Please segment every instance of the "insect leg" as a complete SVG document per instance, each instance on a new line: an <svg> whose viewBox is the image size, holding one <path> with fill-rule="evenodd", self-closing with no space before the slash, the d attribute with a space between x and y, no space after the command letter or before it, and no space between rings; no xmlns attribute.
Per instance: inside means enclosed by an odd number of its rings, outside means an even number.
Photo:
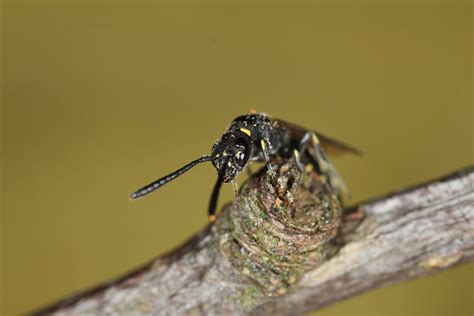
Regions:
<svg viewBox="0 0 474 316"><path fill-rule="evenodd" d="M305 151L308 144L311 140L311 133L307 132L309 133L305 133L303 137L298 144L298 148L297 149L293 149L293 156L295 157L296 165L300 171L296 185L296 186L293 190L293 196L296 196L296 193L298 193L298 188L299 188L301 184L301 180L303 179L303 173L304 173L306 169L302 162L301 161L300 157L300 153L303 153Z"/></svg>
<svg viewBox="0 0 474 316"><path fill-rule="evenodd" d="M234 179L233 181L232 179L232 184L235 197L236 196L240 195L239 194L238 185L236 179Z"/></svg>
<svg viewBox="0 0 474 316"><path fill-rule="evenodd" d="M303 137L298 144L298 149L297 149L300 154L303 154L307 149L308 144L311 143L312 139L312 133L308 132L306 132ZM319 170L319 166L317 160L313 157L309 157L310 159L310 163L305 166L304 165L304 170L309 173L313 170ZM301 169L299 165L298 167Z"/></svg>
<svg viewBox="0 0 474 316"><path fill-rule="evenodd" d="M322 175L326 177L332 187L338 191L341 195L345 197L349 196L349 192L342 178L334 167L327 159L324 151L322 147L316 134L312 132L311 137L313 146L312 147L313 150L308 150L316 160L317 163Z"/></svg>
<svg viewBox="0 0 474 316"><path fill-rule="evenodd" d="M261 151L262 149L262 154L266 164L267 164L269 170L272 178L276 184L276 175L271 164L270 163L270 153L269 148L270 144L268 138L262 138L260 141Z"/></svg>
<svg viewBox="0 0 474 316"><path fill-rule="evenodd" d="M306 148L308 144L311 140L312 138L312 134L310 132L306 132L303 137L300 141L298 145L298 151L302 153Z"/></svg>
<svg viewBox="0 0 474 316"><path fill-rule="evenodd" d="M223 182L221 177L219 176L215 184L211 195L208 212L208 218L210 222L214 222L216 219L216 210L217 202L220 190L221 187Z"/></svg>
<svg viewBox="0 0 474 316"><path fill-rule="evenodd" d="M297 193L297 192L302 180L302 177L305 170L305 166L303 164L300 159L300 154L298 150L294 149L293 152L297 166L300 172L298 176L298 177L296 185L293 190L292 194L295 198Z"/></svg>

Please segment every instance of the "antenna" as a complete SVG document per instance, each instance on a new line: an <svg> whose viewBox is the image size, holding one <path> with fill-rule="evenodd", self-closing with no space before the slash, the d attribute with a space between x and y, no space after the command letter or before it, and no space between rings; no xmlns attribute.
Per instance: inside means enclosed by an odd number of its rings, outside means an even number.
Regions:
<svg viewBox="0 0 474 316"><path fill-rule="evenodd" d="M211 161L213 157L206 155L200 158L193 161L172 173L157 180L147 185L136 191L130 195L130 200L134 200L142 197L156 190L171 181L183 174L192 168L196 165L200 163Z"/></svg>

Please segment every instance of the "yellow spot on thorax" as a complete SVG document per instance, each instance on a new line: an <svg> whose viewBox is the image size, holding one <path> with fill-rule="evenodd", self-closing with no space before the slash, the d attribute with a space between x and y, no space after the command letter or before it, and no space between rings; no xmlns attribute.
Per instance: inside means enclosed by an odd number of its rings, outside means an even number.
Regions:
<svg viewBox="0 0 474 316"><path fill-rule="evenodd" d="M266 148L266 144L264 140L262 138L261 141L261 147L264 151Z"/></svg>
<svg viewBox="0 0 474 316"><path fill-rule="evenodd" d="M240 128L240 132L241 131L249 136L251 136L251 134L250 130L249 130L245 128Z"/></svg>

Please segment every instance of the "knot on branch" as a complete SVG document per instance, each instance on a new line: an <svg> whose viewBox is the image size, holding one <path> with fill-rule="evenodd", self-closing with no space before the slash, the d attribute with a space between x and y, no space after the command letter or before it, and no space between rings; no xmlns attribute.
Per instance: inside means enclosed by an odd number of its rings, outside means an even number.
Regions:
<svg viewBox="0 0 474 316"><path fill-rule="evenodd" d="M220 245L221 251L235 269L249 277L269 296L277 296L286 293L290 285L296 282L301 273L320 264L338 249L336 244L331 242L336 235L341 221L342 206L336 192L320 177L314 173L304 174L301 183L297 189L300 172L294 163L288 162L284 164L273 164L270 168L276 171L276 177L271 176L268 166L250 178L243 186L239 196L220 217L217 224L221 232Z"/></svg>

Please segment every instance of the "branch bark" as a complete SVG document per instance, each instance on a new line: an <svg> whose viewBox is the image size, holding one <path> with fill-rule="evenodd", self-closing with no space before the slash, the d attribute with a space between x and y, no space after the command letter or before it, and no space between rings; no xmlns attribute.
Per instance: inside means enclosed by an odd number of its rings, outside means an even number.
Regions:
<svg viewBox="0 0 474 316"><path fill-rule="evenodd" d="M292 194L298 176L293 165L288 164L272 166L277 172L276 182L263 170L250 178L244 185L238 198L224 208L215 224L210 225L179 248L116 280L63 300L33 313L37 315L112 314L192 315L253 314L294 315L312 311L369 290L445 269L474 259L474 166L469 167L445 177L399 192L372 200L343 211L338 199L323 179L313 174L305 177L295 199Z"/></svg>

